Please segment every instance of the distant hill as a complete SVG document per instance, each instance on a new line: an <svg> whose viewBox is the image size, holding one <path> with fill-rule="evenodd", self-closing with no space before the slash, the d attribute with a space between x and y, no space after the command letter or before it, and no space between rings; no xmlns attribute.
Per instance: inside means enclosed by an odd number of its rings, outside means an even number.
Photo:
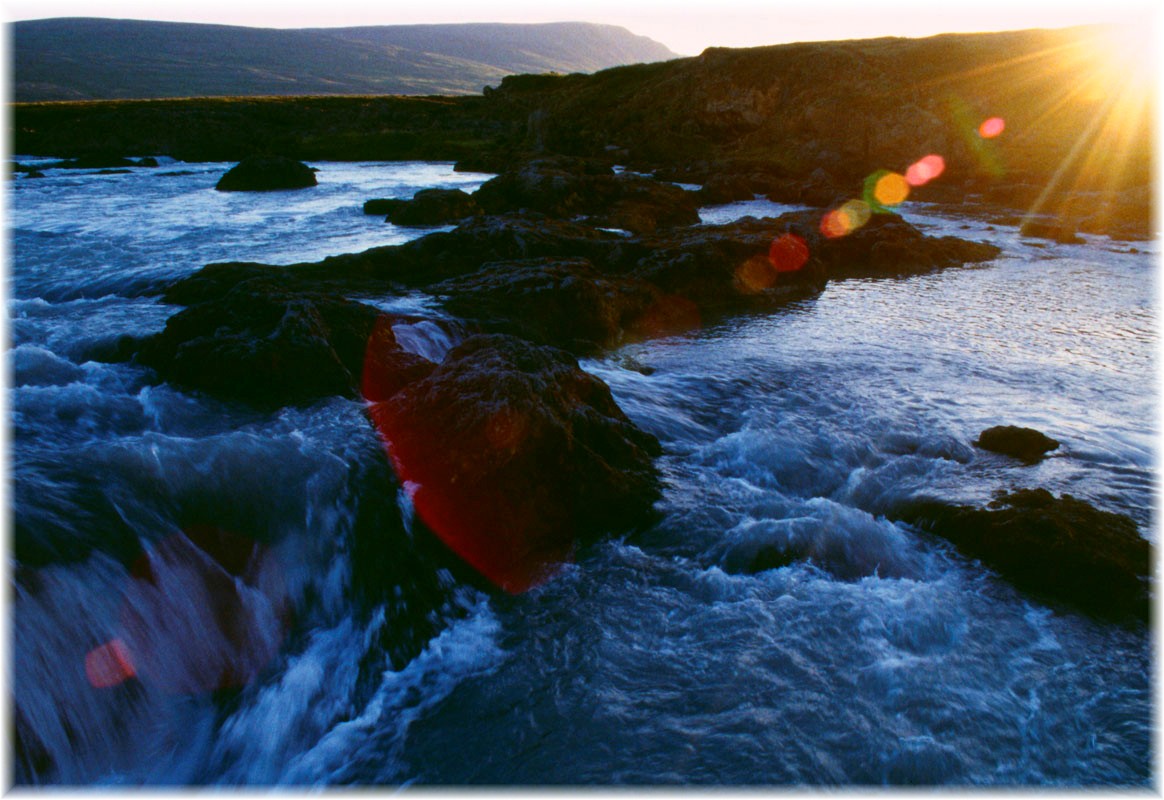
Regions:
<svg viewBox="0 0 1164 800"><path fill-rule="evenodd" d="M220 96L375 94L472 94L512 73L591 72L618 65L666 60L678 57L663 45L619 27L586 23L416 25L287 30L201 24L86 18L64 18L15 22L12 26L13 100L18 101L161 98Z"/></svg>

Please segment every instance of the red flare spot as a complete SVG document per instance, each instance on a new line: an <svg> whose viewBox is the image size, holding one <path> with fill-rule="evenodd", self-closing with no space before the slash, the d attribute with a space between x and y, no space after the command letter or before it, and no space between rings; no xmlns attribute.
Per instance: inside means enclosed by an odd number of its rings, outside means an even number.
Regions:
<svg viewBox="0 0 1164 800"><path fill-rule="evenodd" d="M829 238L837 238L846 235L852 230L847 216L843 210L839 208L830 211L823 216L820 226L821 233Z"/></svg>
<svg viewBox="0 0 1164 800"><path fill-rule="evenodd" d="M945 166L944 159L939 155L930 154L910 166L906 172L905 177L908 184L915 187L921 186L938 177L944 172Z"/></svg>
<svg viewBox="0 0 1164 800"><path fill-rule="evenodd" d="M368 411L385 443L394 468L401 482L408 488L415 513L444 544L489 581L510 594L518 594L535 587L551 577L558 567L572 559L573 541L568 510L550 507L543 498L530 493L507 463L512 455L495 446L495 436L509 437L518 429L494 414L485 424L471 425L457 433L457 444L448 448L443 416L415 408L403 413L390 400L372 405ZM525 435L528 424L522 419L520 435Z"/></svg>
<svg viewBox="0 0 1164 800"><path fill-rule="evenodd" d="M119 639L115 639L92 649L86 654L84 663L86 676L92 686L99 689L110 688L121 684L136 676L136 671L126 645Z"/></svg>
<svg viewBox="0 0 1164 800"><path fill-rule="evenodd" d="M803 267L809 258L809 248L804 239L795 234L785 233L775 239L770 246L768 257L771 264L777 272L792 272L797 271Z"/></svg>
<svg viewBox="0 0 1164 800"><path fill-rule="evenodd" d="M1005 129L1005 121L1000 117L991 117L982 122L978 129L979 135L983 138L994 138L1000 135Z"/></svg>
<svg viewBox="0 0 1164 800"><path fill-rule="evenodd" d="M683 333L701 327L701 315L696 304L685 298L675 295L664 295L655 300L646 310L627 327L627 331L632 337L655 338Z"/></svg>

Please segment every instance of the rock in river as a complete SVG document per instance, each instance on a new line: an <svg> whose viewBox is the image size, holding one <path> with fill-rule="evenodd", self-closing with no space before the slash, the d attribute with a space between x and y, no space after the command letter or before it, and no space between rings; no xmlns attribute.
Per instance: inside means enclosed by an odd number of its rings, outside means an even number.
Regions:
<svg viewBox="0 0 1164 800"><path fill-rule="evenodd" d="M521 592L545 580L572 555L577 544L605 533L624 531L650 519L660 486L652 458L661 452L657 439L634 426L617 406L606 384L582 370L568 353L505 335L483 335L471 337L453 349L428 376L408 382L395 394L370 406L370 413L385 442L399 479L409 492L418 517L448 547L493 584L511 593ZM378 388L395 381L366 368L364 381Z"/></svg>
<svg viewBox="0 0 1164 800"><path fill-rule="evenodd" d="M1134 521L1125 515L1099 510L1086 502L1065 494L1057 498L1044 489L1023 489L1001 497L984 508L957 506L937 501L920 501L899 512L896 516L952 541L960 551L1000 573L1018 588L1074 605L1086 612L1103 618L1147 620L1150 606L1151 555L1149 542L1140 536Z"/></svg>
<svg viewBox="0 0 1164 800"><path fill-rule="evenodd" d="M274 156L256 156L244 159L221 178L215 188L220 191L261 191L295 189L316 186L315 170L302 163L289 158Z"/></svg>
<svg viewBox="0 0 1164 800"><path fill-rule="evenodd" d="M1028 463L1034 463L1043 459L1046 453L1059 448L1059 442L1034 429L1014 426L994 426L983 431L975 443L976 447L1014 457Z"/></svg>

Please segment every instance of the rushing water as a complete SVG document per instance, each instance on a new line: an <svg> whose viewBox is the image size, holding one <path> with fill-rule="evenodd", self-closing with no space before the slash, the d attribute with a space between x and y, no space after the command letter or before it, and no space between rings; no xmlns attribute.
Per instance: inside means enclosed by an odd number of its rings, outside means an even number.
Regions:
<svg viewBox="0 0 1164 800"><path fill-rule="evenodd" d="M337 399L265 414L154 383L145 368L94 360L120 337L158 331L175 309L158 302L160 287L214 260L306 261L422 235L361 214L361 202L433 186L475 187L483 178L431 164L320 164L320 187L300 192L220 194L211 187L228 165L171 164L114 176L61 171L11 182L10 380L12 511L11 692L16 782L81 784L835 784L1150 785L1152 778L1152 647L1150 635L1035 602L940 541L883 517L893 504L920 494L981 503L1001 489L1040 486L1131 515L1152 539L1156 243L1032 244L1007 227L943 218L920 206L903 213L928 231L995 241L1004 255L984 265L903 279L834 281L822 295L771 315L740 315L686 335L631 345L583 365L609 383L626 413L663 442L666 490L656 528L593 547L552 581L521 597L497 597L465 585L413 545L409 518L360 403ZM999 422L1037 427L1064 443L1046 462L1028 468L972 448L977 432ZM150 618L156 635L135 679L111 679L128 619ZM242 575L205 566L229 548L208 528L245 543L259 567ZM414 350L437 359L450 343L420 324L399 335ZM753 555L769 546L802 555L790 565L749 575ZM215 614L223 595L250 633L242 651ZM704 211L706 222L779 209L760 201ZM383 298L385 308L425 309L418 298ZM148 581L139 576L142 549L155 552Z"/></svg>

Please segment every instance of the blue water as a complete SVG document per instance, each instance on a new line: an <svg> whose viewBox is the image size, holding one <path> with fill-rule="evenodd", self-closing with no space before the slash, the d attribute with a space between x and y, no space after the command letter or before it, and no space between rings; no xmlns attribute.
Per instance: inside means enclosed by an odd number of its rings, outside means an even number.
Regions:
<svg viewBox="0 0 1164 800"><path fill-rule="evenodd" d="M158 302L160 287L217 259L296 263L422 236L360 213L369 197L406 197L428 185L473 189L488 176L453 173L449 164L318 164L320 187L301 192L221 194L212 188L228 164L171 164L110 176L61 171L10 182L10 384L12 503L11 699L15 724L13 775L18 784L772 784L1151 785L1154 659L1150 635L1034 601L939 540L884 518L893 504L922 494L981 504L1001 489L1042 486L1130 516L1153 539L1157 243L1034 244L1009 227L940 216L938 208L907 204L903 214L930 232L993 241L1004 254L982 265L904 279L833 281L821 295L770 315L741 315L680 336L629 345L582 365L608 382L624 411L664 443L662 517L655 528L593 546L548 584L520 597L494 597L463 584L412 546L409 517L360 403L336 399L264 414L156 383L146 368L93 360L121 336L158 332L175 309ZM234 689L190 692L142 679L98 689L86 671L87 654L121 634L135 647L126 613L165 619L154 657L168 675L197 683L232 647L206 618L208 578L182 558L154 564L161 595L132 589L133 554L146 546L189 553L189 520L209 518L262 550L259 574L226 577L261 663ZM983 428L1000 423L1035 426L1063 443L1044 463L1028 468L970 445ZM446 332L421 323L397 334L412 350L438 360L451 343ZM783 209L757 201L703 210L707 223ZM792 565L748 575L753 554L768 546L797 555ZM381 297L379 305L424 313L428 303L418 297Z"/></svg>

